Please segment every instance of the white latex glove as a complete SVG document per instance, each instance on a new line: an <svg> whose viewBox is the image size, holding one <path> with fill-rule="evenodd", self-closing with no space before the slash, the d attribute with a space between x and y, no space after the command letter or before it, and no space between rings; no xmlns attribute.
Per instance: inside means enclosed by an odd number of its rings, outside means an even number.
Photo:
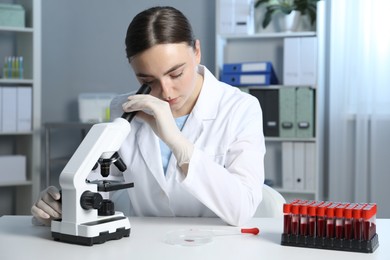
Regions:
<svg viewBox="0 0 390 260"><path fill-rule="evenodd" d="M32 223L36 225L42 224L50 227L52 219L57 219L61 218L61 208L62 206L60 201L61 195L58 189L54 186L50 186L41 192L39 197L35 204L31 207L31 212L33 216Z"/></svg>
<svg viewBox="0 0 390 260"><path fill-rule="evenodd" d="M136 115L148 123L159 138L170 148L176 159L179 166L186 174L188 165L194 149L193 144L186 139L178 128L174 119L168 102L159 99L150 95L133 95L128 98L128 102L123 104L123 108L125 112L139 111Z"/></svg>

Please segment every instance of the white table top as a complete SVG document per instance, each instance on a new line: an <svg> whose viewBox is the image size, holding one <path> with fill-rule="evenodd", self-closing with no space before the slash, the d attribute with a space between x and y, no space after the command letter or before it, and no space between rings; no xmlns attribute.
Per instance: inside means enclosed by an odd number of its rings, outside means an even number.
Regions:
<svg viewBox="0 0 390 260"><path fill-rule="evenodd" d="M390 259L390 219L377 219L377 232L379 236L379 246L374 253L363 253L347 252L332 250L314 249L284 246L280 245L283 221L280 219L254 218L245 227L260 227L260 235L238 235L213 237L213 242L198 246L187 246L169 245L163 241L167 232L182 229L220 229L227 230L235 228L225 225L219 218L130 218L132 228L130 237L109 241L103 244L98 244L91 247L64 243L55 241L51 237L50 227L36 226L31 225L31 216L2 216L0 220L0 260L17 259L38 259L42 260L81 259L85 260L108 259L183 259L187 260L196 259L295 259L303 260L308 259L312 260L349 259L357 260L364 259Z"/></svg>

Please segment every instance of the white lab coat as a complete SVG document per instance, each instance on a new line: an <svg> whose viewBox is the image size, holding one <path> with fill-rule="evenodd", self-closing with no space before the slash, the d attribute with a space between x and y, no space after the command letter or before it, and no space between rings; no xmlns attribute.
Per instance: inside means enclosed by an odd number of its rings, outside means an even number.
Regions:
<svg viewBox="0 0 390 260"><path fill-rule="evenodd" d="M205 77L200 95L182 130L183 134L194 144L195 148L189 164L189 170L186 178L181 174L174 156L172 155L168 164L166 175L164 175L158 138L148 124L136 118L131 122L131 132L123 144L119 152L128 169L122 175L126 182L134 182L134 188L127 189L130 199L131 215L142 216L162 216L219 217L229 224L234 225L242 225L252 217L262 199L262 187L264 180L264 163L265 148L262 124L262 113L258 100L252 96L219 81L204 66L199 65L199 72ZM113 117L120 117L123 112L122 105L126 100L129 94L124 94L114 99L111 104L111 112Z"/></svg>

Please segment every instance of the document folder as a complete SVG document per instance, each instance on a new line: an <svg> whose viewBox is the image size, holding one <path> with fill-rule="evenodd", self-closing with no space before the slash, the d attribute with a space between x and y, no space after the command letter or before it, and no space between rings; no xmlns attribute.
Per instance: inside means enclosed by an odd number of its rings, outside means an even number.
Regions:
<svg viewBox="0 0 390 260"><path fill-rule="evenodd" d="M288 138L296 136L296 97L295 99L296 91L296 87L284 87L279 89L279 111L280 115L279 117L280 121L279 128L280 133L280 137L286 137Z"/></svg>
<svg viewBox="0 0 390 260"><path fill-rule="evenodd" d="M263 115L263 131L265 136L279 137L279 95L277 89L249 89L249 93L254 96L259 100L262 109Z"/></svg>
<svg viewBox="0 0 390 260"><path fill-rule="evenodd" d="M271 84L271 80L270 75L266 74L253 74L249 75L241 74L222 74L221 77L221 81L234 86L260 86L269 85Z"/></svg>
<svg viewBox="0 0 390 260"><path fill-rule="evenodd" d="M227 74L231 73L236 74L236 73L251 74L265 74L273 72L272 62L244 62L242 63L227 63L223 64L223 73Z"/></svg>
<svg viewBox="0 0 390 260"><path fill-rule="evenodd" d="M295 180L294 179L294 171L293 173L294 167L294 155L293 142L282 142L282 187L285 189L293 189Z"/></svg>
<svg viewBox="0 0 390 260"><path fill-rule="evenodd" d="M314 93L313 95L314 90L308 87L298 87L296 91L296 117L297 125L296 136L299 138L310 138L314 136Z"/></svg>

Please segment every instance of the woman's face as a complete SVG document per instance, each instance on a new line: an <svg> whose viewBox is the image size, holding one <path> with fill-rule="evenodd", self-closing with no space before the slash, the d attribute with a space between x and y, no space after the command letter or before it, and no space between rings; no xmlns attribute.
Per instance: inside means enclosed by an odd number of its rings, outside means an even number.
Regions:
<svg viewBox="0 0 390 260"><path fill-rule="evenodd" d="M150 94L169 103L172 113L174 117L179 117L190 113L196 101L201 89L202 83L202 79L201 75L197 73L197 67L200 62L201 57L200 44L197 40L195 48L189 47L186 43L170 44L158 44L135 56L131 59L130 63L140 83L150 85L152 90Z"/></svg>

